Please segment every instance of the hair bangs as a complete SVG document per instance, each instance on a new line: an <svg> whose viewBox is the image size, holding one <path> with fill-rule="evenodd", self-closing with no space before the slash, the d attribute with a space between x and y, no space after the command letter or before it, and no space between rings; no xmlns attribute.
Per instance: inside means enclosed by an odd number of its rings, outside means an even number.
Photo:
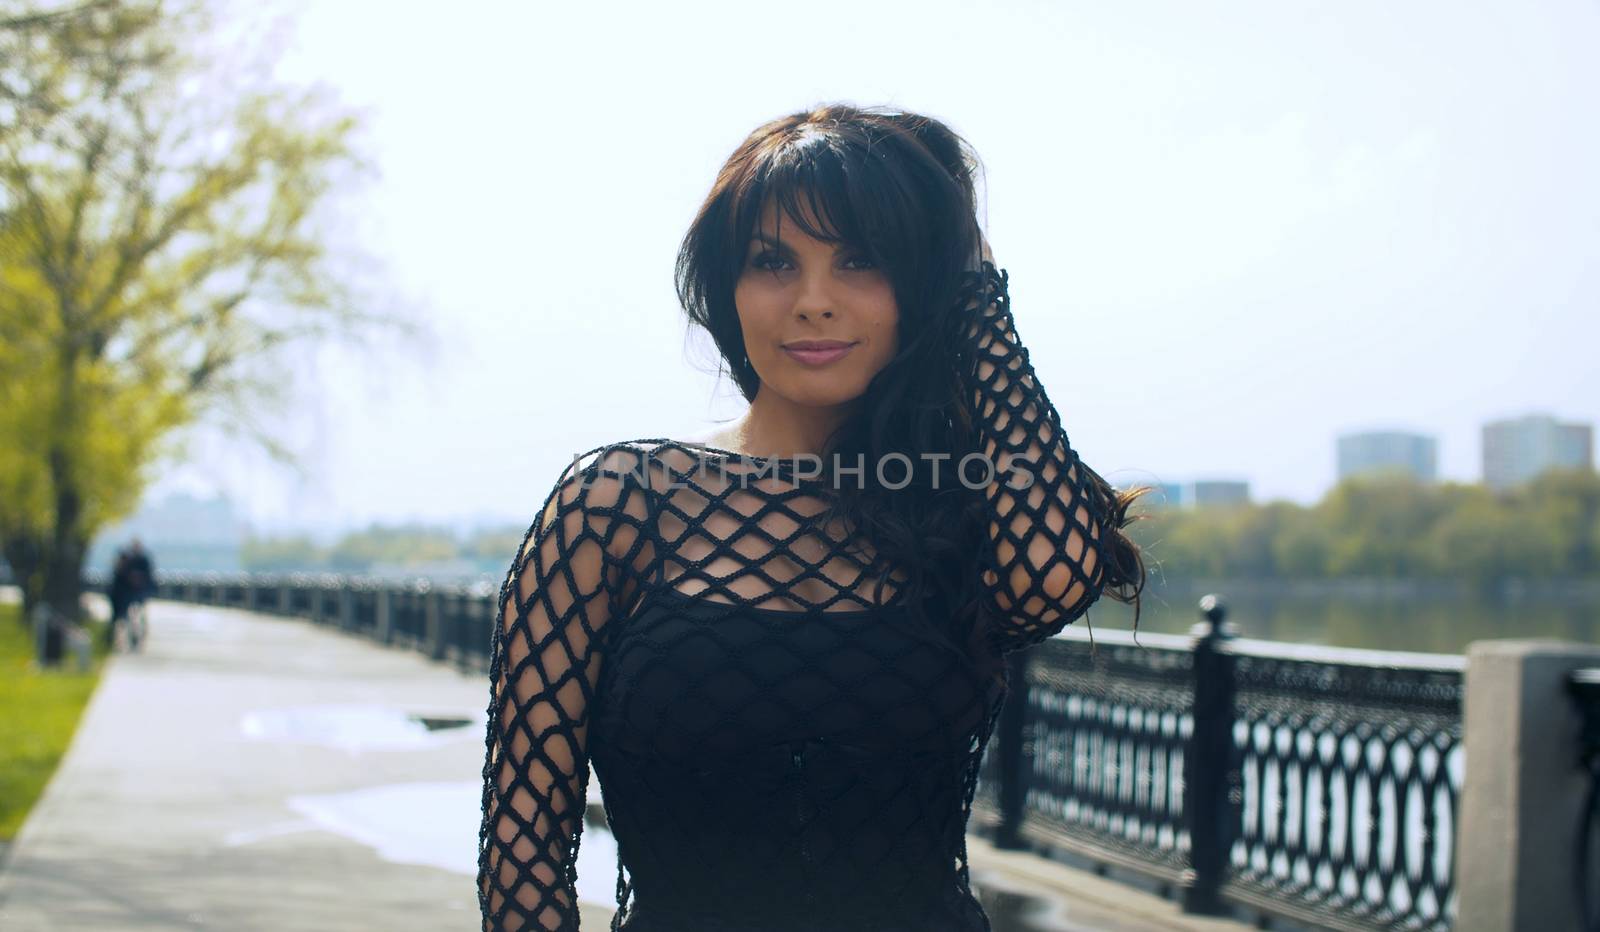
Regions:
<svg viewBox="0 0 1600 932"><path fill-rule="evenodd" d="M883 193L897 189L882 160L863 148L813 133L797 139L785 140L767 150L751 168L747 185L737 186L728 254L742 259L766 206L776 203L778 233L790 222L808 236L830 244L844 243L892 270L896 259L914 251L909 243L900 240L914 225L919 206L913 201L886 198Z"/></svg>

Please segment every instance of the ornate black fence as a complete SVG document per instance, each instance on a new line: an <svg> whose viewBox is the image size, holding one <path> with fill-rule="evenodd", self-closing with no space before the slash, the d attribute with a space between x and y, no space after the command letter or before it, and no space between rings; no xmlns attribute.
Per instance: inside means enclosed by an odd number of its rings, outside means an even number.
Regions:
<svg viewBox="0 0 1600 932"><path fill-rule="evenodd" d="M1019 723L998 729L986 751L972 825L1000 844L1064 852L1134 872L1182 894L1187 910L1220 913L1233 905L1326 928L1449 929L1456 911L1452 837L1464 770L1462 737L1463 657L1303 647L1235 638L1222 623L1223 608L1214 602L1192 638L1097 631L1093 649L1076 629L1013 658L1012 679Z"/></svg>

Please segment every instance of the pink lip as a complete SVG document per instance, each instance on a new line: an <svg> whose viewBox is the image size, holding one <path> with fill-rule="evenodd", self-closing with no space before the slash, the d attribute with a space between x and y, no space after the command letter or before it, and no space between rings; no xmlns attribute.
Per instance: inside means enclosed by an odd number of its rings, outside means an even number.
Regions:
<svg viewBox="0 0 1600 932"><path fill-rule="evenodd" d="M826 365L841 359L851 351L856 344L837 341L796 341L782 347L790 356L805 365L816 366Z"/></svg>

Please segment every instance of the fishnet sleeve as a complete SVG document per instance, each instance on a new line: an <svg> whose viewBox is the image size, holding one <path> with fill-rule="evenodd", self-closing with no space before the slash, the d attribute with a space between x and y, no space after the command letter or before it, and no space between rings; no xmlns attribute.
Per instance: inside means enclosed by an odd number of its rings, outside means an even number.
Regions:
<svg viewBox="0 0 1600 932"><path fill-rule="evenodd" d="M983 493L987 506L988 527L978 563L988 622L986 636L1000 654L1041 642L1081 616L1099 596L1105 582L1100 537L1101 519L1056 410L1035 375L1026 348L1019 342L1010 308L1007 273L985 260L978 271L968 272L960 297L967 312L968 359L961 368L973 400L979 446L996 471Z"/></svg>
<svg viewBox="0 0 1600 932"><path fill-rule="evenodd" d="M478 890L484 929L577 930L576 863L586 801L589 770L586 740L590 710L603 658L603 632L619 600L626 561L613 558L638 536L638 487L602 467L603 458L581 468L579 458L565 469L527 535L502 587L491 653L491 687L479 848Z"/></svg>

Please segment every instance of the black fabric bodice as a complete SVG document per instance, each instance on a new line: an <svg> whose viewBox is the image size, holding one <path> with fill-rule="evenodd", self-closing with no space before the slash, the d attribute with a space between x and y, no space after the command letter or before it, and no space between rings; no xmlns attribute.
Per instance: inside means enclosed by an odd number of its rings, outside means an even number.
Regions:
<svg viewBox="0 0 1600 932"><path fill-rule="evenodd" d="M964 837L977 766L1003 694L1003 686L899 608L803 613L714 604L665 588L651 592L612 645L593 725L593 760L621 861L628 866L635 903L621 928L630 932L688 932L692 930L872 930L878 932L988 929L966 885Z"/></svg>

